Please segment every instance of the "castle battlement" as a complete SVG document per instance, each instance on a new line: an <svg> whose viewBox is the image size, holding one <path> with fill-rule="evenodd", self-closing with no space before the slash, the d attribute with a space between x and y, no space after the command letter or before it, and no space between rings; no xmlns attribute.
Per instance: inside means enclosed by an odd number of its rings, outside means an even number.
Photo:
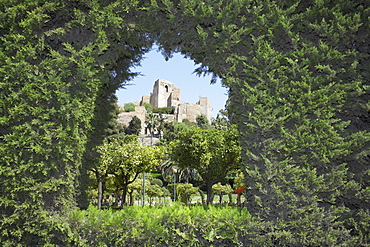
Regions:
<svg viewBox="0 0 370 247"><path fill-rule="evenodd" d="M180 103L180 88L176 88L172 82L162 79L157 79L154 84L152 93L148 96L142 96L141 101L135 103L138 105L135 107L135 111L129 112L121 112L118 117L118 122L127 126L131 120L133 116L137 116L142 122L142 127L141 134L145 134L145 123L147 112L143 104L145 103L149 103L155 107L170 107L174 109L174 114L167 114L163 117L169 122L176 121L181 122L186 119L192 122L196 122L196 117L202 114L206 116L209 122L211 122L212 116L212 110L210 102L207 97L201 97L197 103Z"/></svg>

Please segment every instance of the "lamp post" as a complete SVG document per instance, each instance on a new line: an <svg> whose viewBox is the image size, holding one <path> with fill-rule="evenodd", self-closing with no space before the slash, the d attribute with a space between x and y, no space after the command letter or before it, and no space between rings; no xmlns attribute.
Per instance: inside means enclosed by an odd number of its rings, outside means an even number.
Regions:
<svg viewBox="0 0 370 247"><path fill-rule="evenodd" d="M176 200L176 177L177 169L175 168L173 168L174 182L174 203Z"/></svg>

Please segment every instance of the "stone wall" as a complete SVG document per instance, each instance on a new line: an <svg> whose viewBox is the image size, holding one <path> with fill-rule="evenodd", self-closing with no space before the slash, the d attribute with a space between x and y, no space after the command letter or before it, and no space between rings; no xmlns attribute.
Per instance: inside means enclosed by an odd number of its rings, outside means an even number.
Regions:
<svg viewBox="0 0 370 247"><path fill-rule="evenodd" d="M118 123L119 123L123 125L128 126L133 117L136 116L141 120L141 130L140 134L144 134L145 130L145 124L146 116L147 112L144 106L136 106L135 109L135 111L129 112L123 112L119 113L118 118ZM119 106L120 110L123 110L123 106Z"/></svg>
<svg viewBox="0 0 370 247"><path fill-rule="evenodd" d="M141 120L142 124L142 129L140 134L143 135L145 134L145 123L147 112L142 103L151 103L155 107L170 107L174 108L174 114L169 114L163 115L166 121L170 122L175 121L182 122L185 118L191 122L196 122L196 117L201 114L205 115L210 123L212 119L212 110L210 102L207 97L200 97L199 101L195 104L191 103L180 103L180 89L175 87L173 83L169 81L161 79L159 79L154 83L153 90L150 96L142 96L141 102L135 102L136 106L134 112L121 112L118 117L118 122L127 126L131 120L133 116L137 116ZM119 107L123 110L123 106Z"/></svg>
<svg viewBox="0 0 370 247"><path fill-rule="evenodd" d="M178 106L178 114L177 118L179 122L181 122L185 119L189 120L191 122L196 122L196 117L201 114L201 109L200 105L196 104L188 103L183 103Z"/></svg>
<svg viewBox="0 0 370 247"><path fill-rule="evenodd" d="M142 101L141 99L140 105L143 105L145 103L150 103L150 96L142 96Z"/></svg>

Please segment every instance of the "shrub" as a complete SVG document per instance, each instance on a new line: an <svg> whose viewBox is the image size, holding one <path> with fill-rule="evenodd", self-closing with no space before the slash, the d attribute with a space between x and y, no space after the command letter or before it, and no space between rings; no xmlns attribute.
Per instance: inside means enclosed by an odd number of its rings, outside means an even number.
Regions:
<svg viewBox="0 0 370 247"><path fill-rule="evenodd" d="M163 185L163 184L162 180L158 179L152 179L150 183L153 185L156 184L160 187L164 186Z"/></svg>
<svg viewBox="0 0 370 247"><path fill-rule="evenodd" d="M157 107L153 108L153 113L166 114L172 114L174 113L174 109L171 107Z"/></svg>
<svg viewBox="0 0 370 247"><path fill-rule="evenodd" d="M187 205L189 204L191 197L191 195L196 193L198 192L198 188L197 187L193 187L193 185L189 183L178 183L176 189L177 192L180 200Z"/></svg>
<svg viewBox="0 0 370 247"><path fill-rule="evenodd" d="M153 106L149 103L146 102L141 105L144 106L147 112L150 113L153 111Z"/></svg>
<svg viewBox="0 0 370 247"><path fill-rule="evenodd" d="M136 105L133 103L128 103L124 105L124 111L127 112L135 111L135 109Z"/></svg>
<svg viewBox="0 0 370 247"><path fill-rule="evenodd" d="M243 231L245 223L250 220L250 216L246 211L233 207L215 207L211 206L206 208L199 206L184 207L176 203L172 206L152 207L148 206L142 207L126 207L121 210L97 210L96 207L90 207L85 211L75 211L69 214L67 221L75 236L79 236L84 245L89 246L202 246L242 246L242 240L246 235Z"/></svg>

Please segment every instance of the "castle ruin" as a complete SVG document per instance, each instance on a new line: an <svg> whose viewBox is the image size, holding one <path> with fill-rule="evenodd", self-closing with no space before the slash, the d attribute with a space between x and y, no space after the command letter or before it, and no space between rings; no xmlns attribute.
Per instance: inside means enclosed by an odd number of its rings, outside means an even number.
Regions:
<svg viewBox="0 0 370 247"><path fill-rule="evenodd" d="M186 103L180 103L180 89L175 87L173 83L169 81L162 79L158 79L154 84L153 88L153 92L148 96L142 96L141 101L133 102L136 106L135 111L129 112L121 112L118 116L118 122L122 124L127 126L133 117L136 116L140 119L142 124L141 135L145 135L145 123L147 112L143 104L146 103L150 103L154 107L158 108L165 107L171 107L173 110L173 114L163 114L164 119L169 122L176 121L181 122L186 119L191 122L196 122L196 117L202 114L206 116L209 122L211 122L212 116L212 110L209 99L206 97L200 97L198 102L194 104L185 102ZM119 106L122 111L125 106Z"/></svg>

